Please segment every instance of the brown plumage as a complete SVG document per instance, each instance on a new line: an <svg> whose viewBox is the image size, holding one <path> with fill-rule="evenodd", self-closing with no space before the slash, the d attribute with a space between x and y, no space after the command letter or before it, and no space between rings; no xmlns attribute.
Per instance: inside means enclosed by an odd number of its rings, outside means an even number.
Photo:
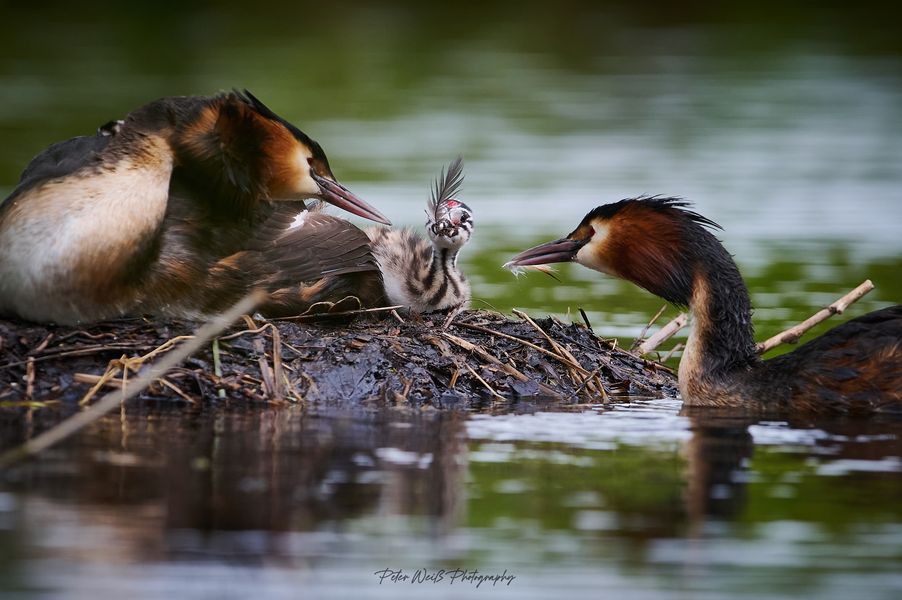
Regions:
<svg viewBox="0 0 902 600"><path fill-rule="evenodd" d="M822 412L856 414L902 410L902 304L883 309L850 321L784 355L768 360L759 360L754 343L749 294L734 260L709 229L718 225L687 209L686 202L665 198L639 198L601 206L590 212L576 229L565 238L537 246L516 255L506 266L512 267L573 261L598 271L626 279L675 304L691 307L694 323L679 369L679 382L686 406L736 406L775 412Z"/></svg>
<svg viewBox="0 0 902 600"><path fill-rule="evenodd" d="M343 268L349 273L376 269L371 258L348 254L346 263L336 262L342 254L322 251L329 238L359 250L365 237L336 222L322 223L309 248L297 233L283 238L296 213L305 209L304 198L320 199L365 217L387 223L383 216L336 182L320 144L274 113L248 92L216 96L163 98L136 109L122 121L106 124L95 136L76 138L51 146L28 164L15 191L0 206L0 314L40 321L75 323L140 313L200 318L231 304L255 285L274 291L319 277L314 265L321 261L335 276ZM281 252L300 256L277 275L271 266Z"/></svg>

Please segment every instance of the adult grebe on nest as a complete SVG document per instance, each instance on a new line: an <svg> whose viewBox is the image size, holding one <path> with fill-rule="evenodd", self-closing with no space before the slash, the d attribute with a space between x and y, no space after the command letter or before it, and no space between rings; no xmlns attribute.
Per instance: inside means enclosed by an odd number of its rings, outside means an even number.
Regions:
<svg viewBox="0 0 902 600"><path fill-rule="evenodd" d="M902 304L886 308L852 320L782 356L761 361L754 342L749 293L733 258L708 228L720 228L715 222L687 209L688 203L678 199L653 197L624 200L592 209L569 236L522 251L504 266L515 267L574 261L584 266L632 282L674 304L689 307L695 321L679 366L679 383L685 405L747 407L767 411L859 414L902 411Z"/></svg>
<svg viewBox="0 0 902 600"><path fill-rule="evenodd" d="M0 204L0 314L34 321L73 324L141 314L201 318L220 312L256 287L272 292L273 311L297 314L315 300L331 296L323 292L325 277L348 276L338 282L355 290L358 273L379 274L365 235L346 221L325 215L308 215L312 226L299 232L287 229L296 215L307 208L304 199L319 199L368 219L390 224L384 216L338 183L321 146L248 93L233 92L210 97L166 97L147 104L100 128L97 134L56 143L30 161L13 193ZM338 299L347 291L329 283Z"/></svg>

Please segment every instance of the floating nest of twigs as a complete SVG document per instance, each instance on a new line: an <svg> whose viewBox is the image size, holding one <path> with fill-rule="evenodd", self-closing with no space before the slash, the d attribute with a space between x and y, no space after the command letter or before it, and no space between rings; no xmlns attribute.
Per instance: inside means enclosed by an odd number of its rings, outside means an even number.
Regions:
<svg viewBox="0 0 902 600"><path fill-rule="evenodd" d="M260 402L295 402L319 406L357 407L406 406L468 409L494 402L529 398L564 404L604 402L623 395L654 397L676 393L676 379L669 369L618 348L615 340L600 339L584 324L565 324L554 318L533 320L518 311L516 320L487 311L463 311L445 328L446 315L364 317L352 322L328 315L313 323L244 318L142 391L138 398L213 404L238 400ZM0 319L0 406L36 407L50 402L90 404L96 397L131 381L195 333L196 323L131 319L80 327L43 326Z"/></svg>

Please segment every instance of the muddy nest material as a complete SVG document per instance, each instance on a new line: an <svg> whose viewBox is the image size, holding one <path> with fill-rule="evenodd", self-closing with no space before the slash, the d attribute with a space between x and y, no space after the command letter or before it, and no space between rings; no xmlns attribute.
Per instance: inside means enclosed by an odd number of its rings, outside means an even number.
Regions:
<svg viewBox="0 0 902 600"><path fill-rule="evenodd" d="M519 312L517 320L486 311L464 311L444 330L445 315L414 316L407 319L359 319L353 323L271 321L246 318L142 393L144 399L181 399L188 402L220 402L234 400L306 402L324 406L385 406L399 403L440 408L466 408L489 400L543 397L558 403L605 402L612 395L658 396L676 393L676 380L670 370L617 348L614 341L600 339L582 324L565 324L552 318L535 321ZM33 406L46 401L88 402L112 386L120 386L195 331L195 323L131 319L78 328L36 325L0 319L0 404Z"/></svg>

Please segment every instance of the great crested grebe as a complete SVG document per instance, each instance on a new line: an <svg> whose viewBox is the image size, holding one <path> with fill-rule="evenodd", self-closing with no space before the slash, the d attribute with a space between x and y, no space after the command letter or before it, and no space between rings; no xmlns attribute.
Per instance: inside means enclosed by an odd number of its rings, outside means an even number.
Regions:
<svg viewBox="0 0 902 600"><path fill-rule="evenodd" d="M94 135L54 144L30 161L13 193L0 205L0 315L69 324L143 313L198 318L223 309L256 285L275 291L327 272L375 270L372 257L361 257L358 251L369 243L365 235L341 220L322 216L314 239L286 231L308 197L325 201L362 217L389 224L386 218L335 181L322 146L247 93L231 92L212 97L171 97L157 100L132 111L124 120L107 123ZM330 237L345 245L328 243Z"/></svg>
<svg viewBox="0 0 902 600"><path fill-rule="evenodd" d="M573 261L591 269L625 279L674 304L690 307L694 322L678 371L679 386L686 406L739 406L771 411L828 412L854 414L902 410L902 305L892 306L846 322L789 353L767 360L759 360L754 343L749 294L733 258L708 228L720 228L715 222L687 209L688 203L678 199L653 197L626 200L593 208L569 236L522 251L504 266L513 267Z"/></svg>
<svg viewBox="0 0 902 600"><path fill-rule="evenodd" d="M402 305L414 312L427 312L464 307L470 300L470 285L456 262L459 252L472 236L474 225L471 208L454 197L459 193L463 180L463 161L458 157L437 180L427 207L426 229L428 241L409 229L369 228L367 232L371 239L371 246L382 273L386 301L390 305Z"/></svg>

